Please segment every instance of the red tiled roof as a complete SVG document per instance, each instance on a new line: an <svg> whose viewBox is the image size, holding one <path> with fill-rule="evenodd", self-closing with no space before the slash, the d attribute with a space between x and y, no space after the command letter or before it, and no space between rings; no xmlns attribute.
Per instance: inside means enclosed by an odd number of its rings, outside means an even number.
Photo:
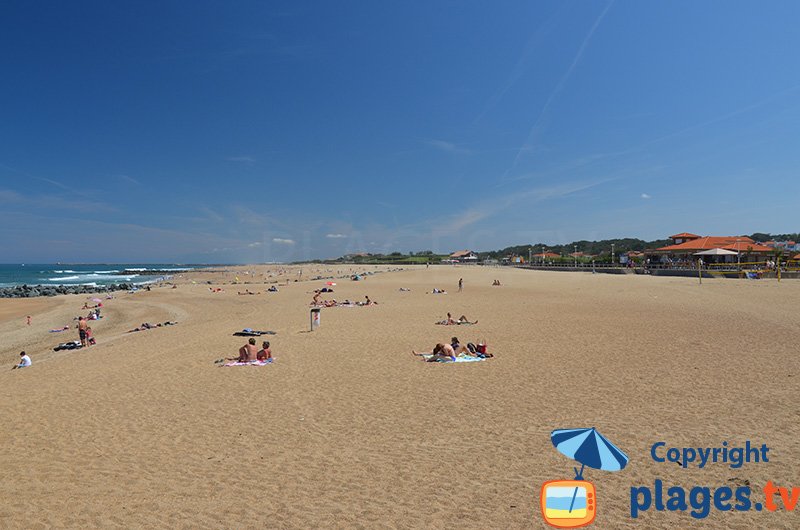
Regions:
<svg viewBox="0 0 800 530"><path fill-rule="evenodd" d="M452 258L466 257L472 253L472 251L468 250L465 250L461 251L454 252L449 256Z"/></svg>
<svg viewBox="0 0 800 530"><path fill-rule="evenodd" d="M684 233L677 234L675 235L669 236L670 239L675 239L700 238L701 236L694 234L684 232Z"/></svg>
<svg viewBox="0 0 800 530"><path fill-rule="evenodd" d="M771 248L755 243L750 237L734 237L706 236L675 245L669 245L655 250L659 252L691 252L721 248L728 250L746 252L772 252Z"/></svg>
<svg viewBox="0 0 800 530"><path fill-rule="evenodd" d="M774 250L772 248L752 242L747 242L740 239L740 241L724 247L723 248L739 252L771 252Z"/></svg>
<svg viewBox="0 0 800 530"><path fill-rule="evenodd" d="M798 254L796 255L791 259L796 260L800 260L800 254Z"/></svg>

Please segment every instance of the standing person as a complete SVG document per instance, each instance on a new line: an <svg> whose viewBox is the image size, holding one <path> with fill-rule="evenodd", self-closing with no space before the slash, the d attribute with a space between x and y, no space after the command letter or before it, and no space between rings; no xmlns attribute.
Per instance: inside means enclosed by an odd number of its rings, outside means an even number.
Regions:
<svg viewBox="0 0 800 530"><path fill-rule="evenodd" d="M22 368L31 366L32 362L30 358L25 351L21 351L19 355L20 355L20 362L12 367L12 369Z"/></svg>
<svg viewBox="0 0 800 530"><path fill-rule="evenodd" d="M31 324L31 320L32 318L29 314L27 317L27 325L30 326Z"/></svg>
<svg viewBox="0 0 800 530"><path fill-rule="evenodd" d="M78 328L80 341L82 346L85 347L88 345L87 340L87 336L86 332L88 325L86 318L85 319L82 315L79 319Z"/></svg>
<svg viewBox="0 0 800 530"><path fill-rule="evenodd" d="M458 291L461 292L462 292L463 288L463 278L460 278L458 284Z"/></svg>

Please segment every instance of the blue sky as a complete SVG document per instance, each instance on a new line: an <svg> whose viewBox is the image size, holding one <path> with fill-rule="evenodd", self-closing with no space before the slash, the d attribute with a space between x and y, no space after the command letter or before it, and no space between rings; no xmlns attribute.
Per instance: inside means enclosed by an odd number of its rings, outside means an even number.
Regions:
<svg viewBox="0 0 800 530"><path fill-rule="evenodd" d="M682 231L713 235L797 231L800 154L800 4L793 2L524 1L498 2L5 2L0 4L0 242L3 262L105 261L235 263L335 257L348 252L487 250L518 244L618 237L660 238Z"/></svg>

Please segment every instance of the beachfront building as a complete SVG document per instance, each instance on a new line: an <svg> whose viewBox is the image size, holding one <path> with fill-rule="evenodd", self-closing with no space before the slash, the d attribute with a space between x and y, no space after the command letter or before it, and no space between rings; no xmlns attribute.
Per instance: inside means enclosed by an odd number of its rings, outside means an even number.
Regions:
<svg viewBox="0 0 800 530"><path fill-rule="evenodd" d="M501 262L505 265L511 265L509 264L519 265L524 264L526 260L524 257L515 254L511 254L502 258Z"/></svg>
<svg viewBox="0 0 800 530"><path fill-rule="evenodd" d="M800 251L800 246L794 241L790 240L788 241L768 241L764 243L764 245L775 249L779 249L788 252L795 252Z"/></svg>
<svg viewBox="0 0 800 530"><path fill-rule="evenodd" d="M704 262L743 262L764 260L771 253L775 251L771 248L757 243L752 239L746 236L701 236L684 232L669 237L673 240L673 244L653 250L650 257L663 264L690 264L696 261L698 252L712 251L716 249L724 251L715 256L704 256Z"/></svg>
<svg viewBox="0 0 800 530"><path fill-rule="evenodd" d="M531 259L533 264L537 263L542 264L548 263L552 263L554 259L558 259L562 257L561 255L551 252L547 251L533 254L532 255Z"/></svg>
<svg viewBox="0 0 800 530"><path fill-rule="evenodd" d="M470 250L463 250L454 252L449 256L450 261L454 262L465 263L477 263L478 257L476 253Z"/></svg>

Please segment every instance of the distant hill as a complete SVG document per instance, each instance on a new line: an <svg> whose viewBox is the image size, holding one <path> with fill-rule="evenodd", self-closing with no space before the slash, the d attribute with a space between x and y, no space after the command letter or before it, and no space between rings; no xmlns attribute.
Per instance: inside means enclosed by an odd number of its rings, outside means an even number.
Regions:
<svg viewBox="0 0 800 530"><path fill-rule="evenodd" d="M559 245L550 245L542 243L518 245L506 247L498 250L476 251L479 260L492 259L500 260L508 256L520 256L527 259L529 253L538 254L542 252L550 252L564 256L571 255L575 250L587 256L609 257L613 245L616 256L632 251L642 251L655 249L669 245L674 242L670 239L664 239L648 241L635 238L619 238L596 241L581 240ZM437 263L449 257L449 254L437 254L431 251L413 252L405 254L399 252L394 252L390 254L370 254L366 253L346 255L331 261L369 264L382 263L420 263ZM769 241L800 241L800 233L785 234L755 233L748 236L756 242L761 243Z"/></svg>
<svg viewBox="0 0 800 530"><path fill-rule="evenodd" d="M561 245L549 245L541 243L530 245L520 245L508 247L494 251L486 251L478 253L480 259L499 259L511 255L517 255L527 258L530 249L533 254L537 254L543 251L566 255L573 253L576 249L584 254L597 256L610 255L613 243L615 254L619 255L631 251L641 251L663 247L673 243L669 239L649 241L633 238L622 238L597 241L589 241L583 240Z"/></svg>

